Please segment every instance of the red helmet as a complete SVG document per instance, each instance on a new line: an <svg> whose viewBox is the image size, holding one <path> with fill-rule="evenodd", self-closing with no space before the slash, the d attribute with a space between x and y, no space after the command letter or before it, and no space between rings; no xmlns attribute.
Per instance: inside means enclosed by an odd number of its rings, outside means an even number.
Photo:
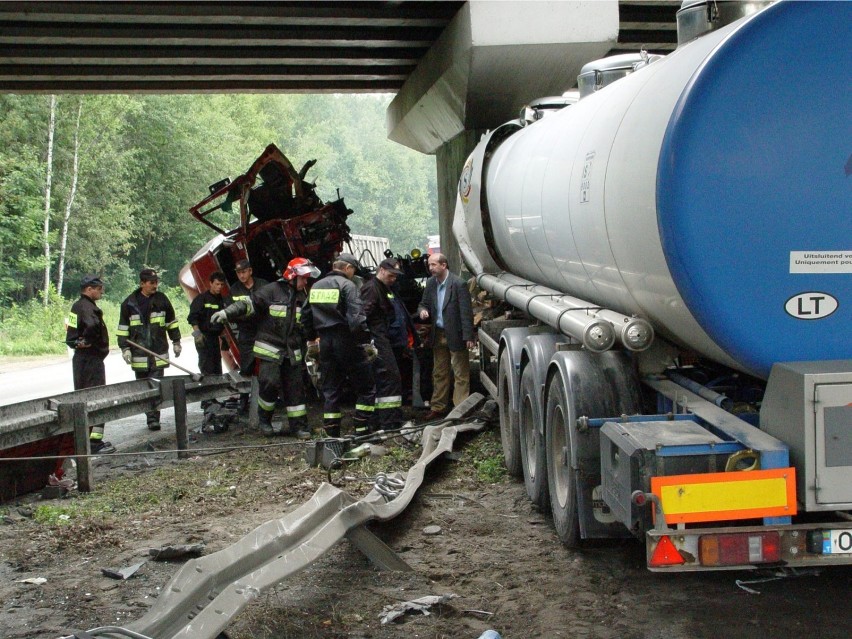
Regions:
<svg viewBox="0 0 852 639"><path fill-rule="evenodd" d="M320 277L320 271L311 261L305 258L298 257L291 259L281 276L288 281L294 280L297 276L306 275L315 278Z"/></svg>

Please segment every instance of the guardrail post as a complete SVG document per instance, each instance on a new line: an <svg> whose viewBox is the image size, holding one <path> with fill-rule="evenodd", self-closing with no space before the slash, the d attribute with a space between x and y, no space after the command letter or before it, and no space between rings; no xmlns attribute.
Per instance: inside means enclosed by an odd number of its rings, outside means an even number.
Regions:
<svg viewBox="0 0 852 639"><path fill-rule="evenodd" d="M174 413L178 455L179 460L188 458L188 439L186 389L184 380L175 378L172 382L172 397L174 405Z"/></svg>
<svg viewBox="0 0 852 639"><path fill-rule="evenodd" d="M92 487L92 471L90 463L90 457L89 430L87 422L86 402L70 402L59 404L57 412L60 424L64 428L73 429L76 460L77 483L79 492L90 492Z"/></svg>

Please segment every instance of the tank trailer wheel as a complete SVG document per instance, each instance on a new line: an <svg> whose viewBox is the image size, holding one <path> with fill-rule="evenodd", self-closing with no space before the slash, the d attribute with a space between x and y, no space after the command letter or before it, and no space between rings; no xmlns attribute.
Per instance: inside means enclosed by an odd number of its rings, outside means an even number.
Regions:
<svg viewBox="0 0 852 639"><path fill-rule="evenodd" d="M534 366L530 364L523 369L520 385L520 401L518 421L523 474L527 494L531 501L541 510L548 511L551 506L548 492L547 465L544 437L544 421L541 415L541 408L538 389L536 387Z"/></svg>
<svg viewBox="0 0 852 639"><path fill-rule="evenodd" d="M569 430L572 421L571 406L560 375L554 375L548 385L545 408L545 439L547 478L552 516L557 535L564 545L569 548L577 548L581 546L576 479L571 463L572 452Z"/></svg>
<svg viewBox="0 0 852 639"><path fill-rule="evenodd" d="M505 465L510 475L516 477L522 477L522 467L519 432L518 427L518 416L512 407L509 382L512 375L512 363L507 351L503 351L500 356L497 381L498 393L498 403L501 439Z"/></svg>

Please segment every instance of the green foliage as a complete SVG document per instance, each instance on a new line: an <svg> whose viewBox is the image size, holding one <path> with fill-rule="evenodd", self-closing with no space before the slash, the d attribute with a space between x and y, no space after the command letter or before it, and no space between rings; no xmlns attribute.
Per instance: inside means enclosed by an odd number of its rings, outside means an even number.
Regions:
<svg viewBox="0 0 852 639"><path fill-rule="evenodd" d="M206 196L208 184L244 173L269 142L275 142L298 169L309 159L319 160L306 179L316 182L319 195L326 201L336 200L338 190L354 213L349 219L352 232L389 237L396 252L424 246L426 235L437 232L437 203L434 160L386 140L385 110L391 97L368 95L100 95L58 96L51 201L51 269L56 282L59 236L73 177L73 144L77 111L81 105L78 185L70 217L62 295L75 299L80 276L92 272L106 279L109 299L120 299L135 287L137 271L145 265L160 269L164 283L177 287L179 270L215 233L189 216L188 208ZM0 305L23 304L39 296L44 271L43 226L49 96L0 96ZM176 289L172 303L184 295Z"/></svg>
<svg viewBox="0 0 852 639"><path fill-rule="evenodd" d="M501 442L498 433L493 429L478 436L467 445L465 449L466 457L475 469L477 477L482 482L491 484L505 482L509 478L504 462Z"/></svg>
<svg viewBox="0 0 852 639"><path fill-rule="evenodd" d="M46 308L40 299L33 299L19 305L13 303L8 309L4 309L0 321L0 356L28 356L66 353L67 348L64 343L65 335L65 321L71 306L76 299L65 299L52 292L49 303ZM121 301L131 292L135 290L136 284L127 285L123 290L110 289L108 282L105 297L97 303L103 311L103 317L110 334L110 346L116 347L115 330L119 321ZM161 285L159 290L166 294L172 302L179 324L182 337L191 334L191 328L186 320L189 310L189 302L180 288Z"/></svg>
<svg viewBox="0 0 852 639"><path fill-rule="evenodd" d="M0 355L30 355L61 354L66 352L67 348L64 343L65 335L65 320L71 304L57 295L52 295L46 308L40 299L32 299L20 305L13 303L9 309L4 310L3 318L0 322Z"/></svg>

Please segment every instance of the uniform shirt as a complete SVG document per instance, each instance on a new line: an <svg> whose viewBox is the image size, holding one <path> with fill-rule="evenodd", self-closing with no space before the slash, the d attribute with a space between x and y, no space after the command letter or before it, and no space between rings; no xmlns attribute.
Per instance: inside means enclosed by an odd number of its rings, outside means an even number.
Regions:
<svg viewBox="0 0 852 639"><path fill-rule="evenodd" d="M303 324L308 339L315 339L317 331L339 327L347 327L359 343L369 341L369 332L357 287L340 272L333 271L314 283L309 294L303 317Z"/></svg>
<svg viewBox="0 0 852 639"><path fill-rule="evenodd" d="M149 356L145 352L130 345L127 341L132 341L164 357L168 357L168 341L179 341L181 336L174 310L166 295L158 291L149 297L143 296L141 289L137 289L122 302L118 327L116 332L119 349L131 348L132 356L131 369L136 370L148 370L168 368L168 362Z"/></svg>
<svg viewBox="0 0 852 639"><path fill-rule="evenodd" d="M225 327L219 323L213 323L209 320L214 313L225 308L225 300L222 295L213 295L210 291L206 291L196 296L192 301L187 319L188 323L192 326L198 326L198 328L204 335L219 336Z"/></svg>
<svg viewBox="0 0 852 639"><path fill-rule="evenodd" d="M363 310L371 335L389 338L390 325L397 319L393 301L394 295L383 282L375 276L361 286L360 294L363 304Z"/></svg>
<svg viewBox="0 0 852 639"><path fill-rule="evenodd" d="M249 290L242 282L238 281L230 287L230 303L245 302L253 306L259 291L269 283L265 280L260 278L254 278L254 286ZM239 342L253 342L257 331L258 315L254 312L234 318L238 331L237 338Z"/></svg>
<svg viewBox="0 0 852 639"><path fill-rule="evenodd" d="M66 322L66 345L77 350L78 346L88 345L79 349L78 353L99 357L103 360L108 355L109 349L108 331L103 319L102 309L97 306L95 301L82 294L79 299L73 304Z"/></svg>
<svg viewBox="0 0 852 639"><path fill-rule="evenodd" d="M253 349L254 355L263 360L279 362L289 359L292 365L302 361L300 321L305 295L299 292L285 280L281 279L262 287L257 293L253 302L250 298L242 299L228 306L225 310L228 320L255 315L257 323L257 331Z"/></svg>

